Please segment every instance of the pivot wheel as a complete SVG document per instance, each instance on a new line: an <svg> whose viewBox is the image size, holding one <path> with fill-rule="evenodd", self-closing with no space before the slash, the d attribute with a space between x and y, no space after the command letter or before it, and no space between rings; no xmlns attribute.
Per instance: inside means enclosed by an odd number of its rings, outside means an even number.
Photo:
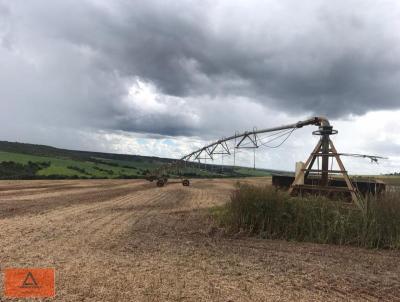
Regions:
<svg viewBox="0 0 400 302"><path fill-rule="evenodd" d="M182 185L185 186L189 186L190 184L189 180L188 179L184 179L183 181L182 179Z"/></svg>
<svg viewBox="0 0 400 302"><path fill-rule="evenodd" d="M157 186L159 187L163 187L165 183L164 180L165 179L158 179L157 182Z"/></svg>

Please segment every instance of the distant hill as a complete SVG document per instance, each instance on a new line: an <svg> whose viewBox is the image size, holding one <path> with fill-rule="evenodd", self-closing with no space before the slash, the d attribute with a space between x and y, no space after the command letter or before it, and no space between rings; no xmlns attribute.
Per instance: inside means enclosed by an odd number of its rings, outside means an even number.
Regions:
<svg viewBox="0 0 400 302"><path fill-rule="evenodd" d="M154 169L166 163L174 161L174 159L145 156L81 151L62 149L49 146L5 141L0 141L0 179L56 179L79 178L143 178L147 171ZM266 176L278 171L240 167L200 164L202 165L194 165L182 172L188 177L235 177L258 176ZM171 175L172 178L178 175Z"/></svg>

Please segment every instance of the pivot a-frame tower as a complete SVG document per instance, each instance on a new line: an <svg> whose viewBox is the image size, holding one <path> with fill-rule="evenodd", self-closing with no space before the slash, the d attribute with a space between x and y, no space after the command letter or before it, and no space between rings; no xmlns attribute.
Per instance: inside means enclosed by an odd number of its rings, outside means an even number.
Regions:
<svg viewBox="0 0 400 302"><path fill-rule="evenodd" d="M332 126L327 123L322 123L319 128L320 129L313 132L314 135L319 135L320 139L304 165L297 174L289 190L291 194L315 193L324 195L337 194L344 194L350 196L353 202L357 202L359 199L359 192L353 184L350 179L347 172L333 143L329 136L338 133L337 130L333 130ZM346 187L330 185L331 183L338 175L342 175L346 183ZM335 160L339 168L338 170L333 170L333 160ZM329 168L329 161L332 160L331 168ZM318 163L317 168L313 168L316 162ZM321 158L321 167L318 166Z"/></svg>

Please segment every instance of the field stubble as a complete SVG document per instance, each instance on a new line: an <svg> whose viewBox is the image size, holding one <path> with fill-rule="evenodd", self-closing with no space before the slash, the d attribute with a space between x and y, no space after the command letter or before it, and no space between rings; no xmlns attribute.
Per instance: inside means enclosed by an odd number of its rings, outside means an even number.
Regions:
<svg viewBox="0 0 400 302"><path fill-rule="evenodd" d="M291 301L400 300L400 255L398 251L372 250L305 243L265 240L236 236L228 236L216 226L210 216L208 208L227 202L237 180L195 180L189 188L176 183L169 183L165 188L156 188L154 184L139 180L31 181L0 182L0 263L2 268L13 267L56 267L56 301L281 301ZM270 179L255 178L244 180L251 183L264 183Z"/></svg>

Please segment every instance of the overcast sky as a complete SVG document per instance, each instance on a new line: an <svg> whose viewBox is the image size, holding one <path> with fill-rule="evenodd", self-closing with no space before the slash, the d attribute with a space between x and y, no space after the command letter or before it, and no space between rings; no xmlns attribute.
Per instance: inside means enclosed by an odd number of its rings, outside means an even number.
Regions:
<svg viewBox="0 0 400 302"><path fill-rule="evenodd" d="M371 165L364 159L345 159L351 173L383 173L400 169L400 1L348 1L288 1L284 0L264 1L176 1L88 0L64 1L44 0L40 1L0 0L0 140L46 144L64 148L172 157L178 157L209 141L241 131L290 123L315 115L326 115L340 133L333 138L340 152L375 154L391 157L379 165ZM313 128L309 127L294 132L291 138L279 149L257 150L257 165L261 167L292 170L296 161L304 160L318 139L311 135ZM243 153L240 158L240 164L252 165L252 155Z"/></svg>

